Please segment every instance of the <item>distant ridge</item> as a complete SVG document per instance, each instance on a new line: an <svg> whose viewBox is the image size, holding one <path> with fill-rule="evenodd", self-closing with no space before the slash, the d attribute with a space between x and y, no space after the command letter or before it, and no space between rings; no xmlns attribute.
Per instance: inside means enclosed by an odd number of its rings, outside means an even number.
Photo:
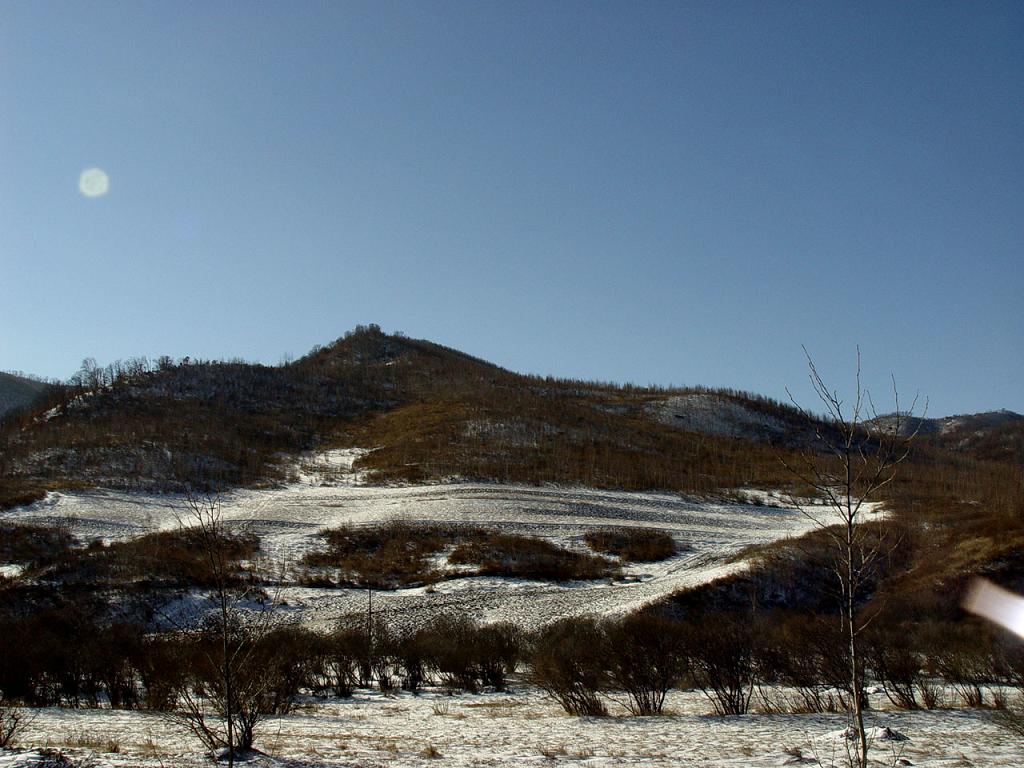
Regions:
<svg viewBox="0 0 1024 768"><path fill-rule="evenodd" d="M1024 415L1005 409L995 411L930 418L913 418L905 420L900 427L903 434L910 434L916 431L919 440L947 450L968 454L976 458L1011 463L1024 467ZM868 422L868 426L885 429L893 424L895 414L888 414Z"/></svg>
<svg viewBox="0 0 1024 768"><path fill-rule="evenodd" d="M50 385L43 381L22 375L0 372L0 416L9 411L29 405L42 393L48 389Z"/></svg>
<svg viewBox="0 0 1024 768"><path fill-rule="evenodd" d="M1005 409L991 411L974 414L964 414L933 418L924 418L914 417L903 420L900 429L902 434L937 435L942 436L957 433L963 433L996 429L1008 424L1024 422L1024 415ZM882 428L892 425L896 418L896 414L886 414L870 421L869 425Z"/></svg>

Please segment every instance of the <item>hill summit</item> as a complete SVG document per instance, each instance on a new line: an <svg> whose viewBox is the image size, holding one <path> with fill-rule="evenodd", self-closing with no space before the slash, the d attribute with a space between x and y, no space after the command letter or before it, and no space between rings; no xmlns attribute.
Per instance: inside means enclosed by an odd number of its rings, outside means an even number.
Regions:
<svg viewBox="0 0 1024 768"><path fill-rule="evenodd" d="M67 385L47 388L29 407L10 413L0 424L0 484L49 488L69 483L126 488L170 489L283 483L294 479L295 466L305 452L338 447L366 447L357 467L374 482L437 482L452 478L507 482L577 484L600 488L653 489L692 492L751 485L774 487L791 479L779 460L779 453L807 443L818 427L790 406L750 393L702 388L668 389L519 375L455 349L362 325L293 362L276 366L236 362L139 358L100 367L90 363ZM1024 457L1022 417L1007 413L928 421L920 433L945 450L972 452L1002 461Z"/></svg>

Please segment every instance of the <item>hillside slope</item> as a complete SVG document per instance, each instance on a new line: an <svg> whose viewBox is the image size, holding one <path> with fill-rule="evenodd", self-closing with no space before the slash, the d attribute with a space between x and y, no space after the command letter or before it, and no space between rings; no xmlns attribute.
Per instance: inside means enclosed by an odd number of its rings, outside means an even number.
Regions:
<svg viewBox="0 0 1024 768"><path fill-rule="evenodd" d="M0 416L9 411L27 406L48 389L48 384L38 380L8 373L0 372Z"/></svg>
<svg viewBox="0 0 1024 768"><path fill-rule="evenodd" d="M700 492L743 486L779 487L792 481L779 458L809 440L814 429L795 408L755 395L725 390L644 388L519 375L451 348L370 327L359 328L287 365L271 366L238 362L142 360L92 369L67 386L50 388L32 407L0 421L0 505L38 496L42 489L73 485L164 490L186 487L256 486L286 482L297 455L315 449L359 447L376 449L362 456L358 467L374 482L436 482L456 478L486 482L555 483L613 489ZM923 450L904 495L923 494L921 484L945 488L954 476L958 496L978 500L981 486L1013 489L1013 458L1021 455L1021 418L1005 417L992 426L961 418L954 427L920 439Z"/></svg>
<svg viewBox="0 0 1024 768"><path fill-rule="evenodd" d="M32 411L4 421L1 431L0 477L44 483L67 482L116 487L176 488L185 484L244 485L279 482L290 457L313 448L359 446L380 448L364 458L365 468L379 481L434 481L456 476L480 480L575 483L603 487L693 490L778 481L782 470L772 450L737 432L700 431L700 423L665 423L658 415L665 399L685 397L685 393L520 376L442 345L383 333L372 325L350 333L288 365L275 366L187 360L111 367L110 374L96 373L89 382L59 389ZM792 415L772 416L775 404L734 393L722 396L731 408L761 409L773 423L782 423Z"/></svg>

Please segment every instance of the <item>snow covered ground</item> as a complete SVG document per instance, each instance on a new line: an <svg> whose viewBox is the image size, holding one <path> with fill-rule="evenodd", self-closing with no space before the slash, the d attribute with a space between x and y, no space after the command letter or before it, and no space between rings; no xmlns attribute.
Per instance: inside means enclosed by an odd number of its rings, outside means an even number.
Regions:
<svg viewBox="0 0 1024 768"><path fill-rule="evenodd" d="M393 520L473 524L550 538L566 546L583 548L582 535L591 528L641 526L669 531L686 549L667 562L626 566L624 578L615 582L558 584L481 577L449 579L430 587L374 593L375 612L400 625L447 612L464 613L481 620L510 620L532 627L568 614L616 614L744 566L726 561L742 547L802 533L813 523L766 492L746 492L750 503L689 499L666 493L620 493L588 489L459 483L425 486L365 487L351 467L358 451L340 451L306 457L296 468L297 482L281 489L236 491L221 498L223 518L260 536L267 555L278 564L295 564L308 548L320 545L319 529L340 524L367 525ZM449 695L433 690L418 696L361 692L351 701L307 699L295 713L266 722L256 745L267 755L254 764L281 766L474 766L578 764L588 766L777 766L828 761L842 752L842 715L753 715L727 718L709 717L710 705L698 692L672 692L667 705L670 717L634 718L613 704L611 718L573 718L537 691L515 684L515 694ZM147 712L40 709L19 737L20 751L0 751L0 768L25 768L38 763L40 747L66 751L78 764L104 768L204 765L200 744L178 723ZM918 766L1024 766L1024 749L1019 741L992 726L981 711L879 712L875 724L907 735L908 741L878 741L876 754L892 766L896 755ZM4 519L66 524L81 538L123 539L154 530L176 528L185 510L183 498L104 491L53 494L42 502L2 514ZM357 590L315 589L291 585L283 589L284 613L313 626L328 627L343 614L363 609L366 594Z"/></svg>
<svg viewBox="0 0 1024 768"><path fill-rule="evenodd" d="M727 718L708 716L708 702L697 693L672 693L667 703L669 717L631 717L615 705L609 718L578 718L564 715L558 706L535 691L517 686L515 693L447 696L441 692L389 695L359 692L351 701L307 702L297 713L265 722L256 746L267 755L254 763L267 766L497 766L512 765L651 766L763 767L789 765L829 765L843 754L844 715L751 715ZM96 768L178 766L204 765L199 743L177 723L149 713L100 710L47 710L40 710L19 741L24 749L49 746ZM1024 765L1024 748L1019 740L991 725L985 713L966 709L928 712L878 712L871 715L878 737L871 747L882 765L1010 767ZM32 752L0 753L0 768L28 768ZM907 740L886 738L887 728Z"/></svg>
<svg viewBox="0 0 1024 768"><path fill-rule="evenodd" d="M303 554L322 543L317 531L342 524L367 525L396 520L420 523L466 523L548 538L570 548L586 549L581 537L589 530L607 527L652 527L671 533L682 547L679 555L659 563L627 565L620 581L557 583L480 577L450 578L431 586L375 593L375 611L396 625L416 623L442 612L462 613L484 621L509 620L531 628L564 616L589 613L607 615L629 611L680 589L702 583L744 566L725 561L740 548L802 533L813 525L799 510L786 508L765 492L749 492L751 503L686 499L676 494L612 492L581 488L518 486L471 483L390 487L364 486L351 464L361 452L357 449L306 456L295 468L298 481L280 489L235 491L220 498L223 519L259 536L273 572L293 573ZM82 539L120 540L155 530L176 528L187 513L182 497L96 490L53 494L41 502L4 514L26 522L65 523ZM364 609L366 594L360 590L302 587L293 582L280 591L286 614L312 626L329 627L344 615Z"/></svg>

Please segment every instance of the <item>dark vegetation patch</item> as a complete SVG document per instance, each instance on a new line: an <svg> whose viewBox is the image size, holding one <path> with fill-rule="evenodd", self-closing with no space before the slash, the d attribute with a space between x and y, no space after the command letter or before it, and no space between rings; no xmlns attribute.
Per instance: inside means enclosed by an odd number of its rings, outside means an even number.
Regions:
<svg viewBox="0 0 1024 768"><path fill-rule="evenodd" d="M605 559L586 553L567 550L546 540L490 531L482 536L460 544L452 553L448 561L454 564L468 564L478 566L480 574L551 581L590 580L605 578L617 574L617 569Z"/></svg>
<svg viewBox="0 0 1024 768"><path fill-rule="evenodd" d="M51 386L45 381L23 374L0 371L0 415L29 405L37 398Z"/></svg>
<svg viewBox="0 0 1024 768"><path fill-rule="evenodd" d="M947 433L926 437L921 441L939 448L966 454L978 459L1011 463L1024 467L1024 417L1015 414L1007 417L1005 423L994 425L974 424L975 419L969 419L964 425ZM983 419L987 414L982 414L979 418Z"/></svg>
<svg viewBox="0 0 1024 768"><path fill-rule="evenodd" d="M1024 494L1020 494L1021 470L1012 466L941 451L924 444L918 445L880 497L888 514L884 519L866 515L862 524L870 534L864 545L876 545L880 555L874 563L859 594L861 609L878 610L885 605L913 620L959 621L967 618L960 607L968 581L977 574L1011 589L1024 593ZM664 600L667 611L679 615L696 615L711 610L777 609L836 615L839 607L839 583L835 571L836 544L826 531L817 530L797 539L788 539L742 552L739 557L751 561L752 568Z"/></svg>
<svg viewBox="0 0 1024 768"><path fill-rule="evenodd" d="M419 525L395 521L380 527L344 527L322 531L328 549L309 553L302 560L309 569L336 569L336 578L322 571L307 571L303 578L309 583L325 586L365 586L387 589L431 583L446 576L431 566L430 558L448 547L454 548L447 561L454 565L476 566L475 574L527 578L555 581L604 578L614 574L615 568L604 558L568 550L541 539L502 533L472 526Z"/></svg>
<svg viewBox="0 0 1024 768"><path fill-rule="evenodd" d="M973 575L985 576L1017 592L1024 592L1024 495L1021 491L1022 468L959 457L953 461L945 454L928 449L919 449L913 464L898 476L889 491L887 503L895 514L895 522L905 530L910 549L903 568L897 571L882 585L879 596L914 616L952 619L962 617L959 607L967 583Z"/></svg>
<svg viewBox="0 0 1024 768"><path fill-rule="evenodd" d="M0 563L7 562L26 565L51 561L71 548L74 540L67 526L35 524L18 524L0 521Z"/></svg>
<svg viewBox="0 0 1024 768"><path fill-rule="evenodd" d="M347 697L358 687L416 691L429 683L457 690L505 689L510 675L520 669L574 715L605 715L608 700L623 701L635 715L661 714L667 692L673 689L701 690L718 715L744 714L755 707L768 712L820 712L841 710L849 700L853 685L840 626L833 615L750 608L672 615L647 611L617 619L565 618L528 636L511 624L479 625L463 616L441 616L423 627L397 630L379 619L351 618L323 635L292 626L246 634L246 623L232 621L229 643L247 649L235 671L241 708L266 715L289 712L301 691ZM219 633L205 624L185 631L154 633L152 625L125 620L97 595L63 591L31 612L14 610L9 600L0 600L0 685L8 700L32 706L139 708L166 711L188 695L219 696L220 673L215 663ZM866 671L857 684L879 683L895 707L911 709L951 706L998 707L1003 686L1024 688L1024 648L1010 635L978 621L918 621L890 612L879 614L861 637Z"/></svg>
<svg viewBox="0 0 1024 768"><path fill-rule="evenodd" d="M506 690L508 676L514 673L525 652L525 636L519 628L509 623L480 625L465 616L442 615L424 627L402 633L394 633L384 624L375 625L373 635L375 653L381 656L377 661L377 684L399 684L404 690L416 691L426 682L437 682L452 690L478 691L484 688ZM385 678L390 671L391 681Z"/></svg>
<svg viewBox="0 0 1024 768"><path fill-rule="evenodd" d="M799 538L785 539L745 550L735 557L751 564L748 569L678 593L662 601L660 610L674 616L695 616L707 612L749 611L752 605L761 610L791 610L819 614L838 614L842 598L839 579L836 574L836 546L828 530L815 530ZM877 549L880 554L862 569L861 603L866 604L876 596L884 583L902 572L914 545L907 531L892 523L871 522L863 524L866 550Z"/></svg>
<svg viewBox="0 0 1024 768"><path fill-rule="evenodd" d="M66 546L54 548L35 560L26 575L33 578L96 589L127 585L138 587L207 587L215 584L215 571L198 533L194 528L175 531L164 531L148 534L126 541L107 544L97 540L83 547ZM253 535L227 532L216 542L217 550L236 570L235 580L241 583L249 577L241 567L240 561L252 559L259 550L259 540Z"/></svg>
<svg viewBox="0 0 1024 768"><path fill-rule="evenodd" d="M593 531L586 534L584 539L588 546L595 551L605 554L618 556L623 562L653 562L668 559L677 553L678 548L672 535L662 531L643 528L624 528Z"/></svg>
<svg viewBox="0 0 1024 768"><path fill-rule="evenodd" d="M4 477L0 476L0 510L4 510L33 503L46 497L46 488L40 483Z"/></svg>
<svg viewBox="0 0 1024 768"><path fill-rule="evenodd" d="M470 383L486 387L491 380L509 376L508 372L428 342L387 336L374 326L363 327L291 364L272 366L239 362L134 358L101 366L88 359L69 384L51 387L28 407L0 416L0 477L49 482L70 478L106 486L194 489L284 481L280 455L312 449L326 441L339 442L358 415L384 411L433 391Z"/></svg>
<svg viewBox="0 0 1024 768"><path fill-rule="evenodd" d="M308 567L336 569L337 579L333 580L323 574L308 573L306 580L325 585L346 586L364 586L387 589L433 582L441 577L428 563L431 556L467 536L476 535L476 529L464 529L435 525L415 525L403 522L392 522L382 526L366 527L354 527L346 526L322 531L321 535L326 541L327 549L307 553L302 560Z"/></svg>
<svg viewBox="0 0 1024 768"><path fill-rule="evenodd" d="M242 626L233 626L227 637L229 645L246 649L233 671L237 698L232 706L254 710L253 715L284 714L292 708L301 689L319 695L351 696L357 687L418 691L424 684L442 685L452 690L506 690L508 678L525 658L527 637L515 626L502 623L481 626L466 617L442 615L426 626L397 633L381 622L344 621L332 632L317 633L290 625L251 633ZM199 695L215 701L223 695L221 673L214 662L222 636L203 629L154 634L146 625L100 618L98 605L66 600L28 616L16 617L0 609L0 688L6 701L32 706L102 707L170 711L183 699Z"/></svg>

